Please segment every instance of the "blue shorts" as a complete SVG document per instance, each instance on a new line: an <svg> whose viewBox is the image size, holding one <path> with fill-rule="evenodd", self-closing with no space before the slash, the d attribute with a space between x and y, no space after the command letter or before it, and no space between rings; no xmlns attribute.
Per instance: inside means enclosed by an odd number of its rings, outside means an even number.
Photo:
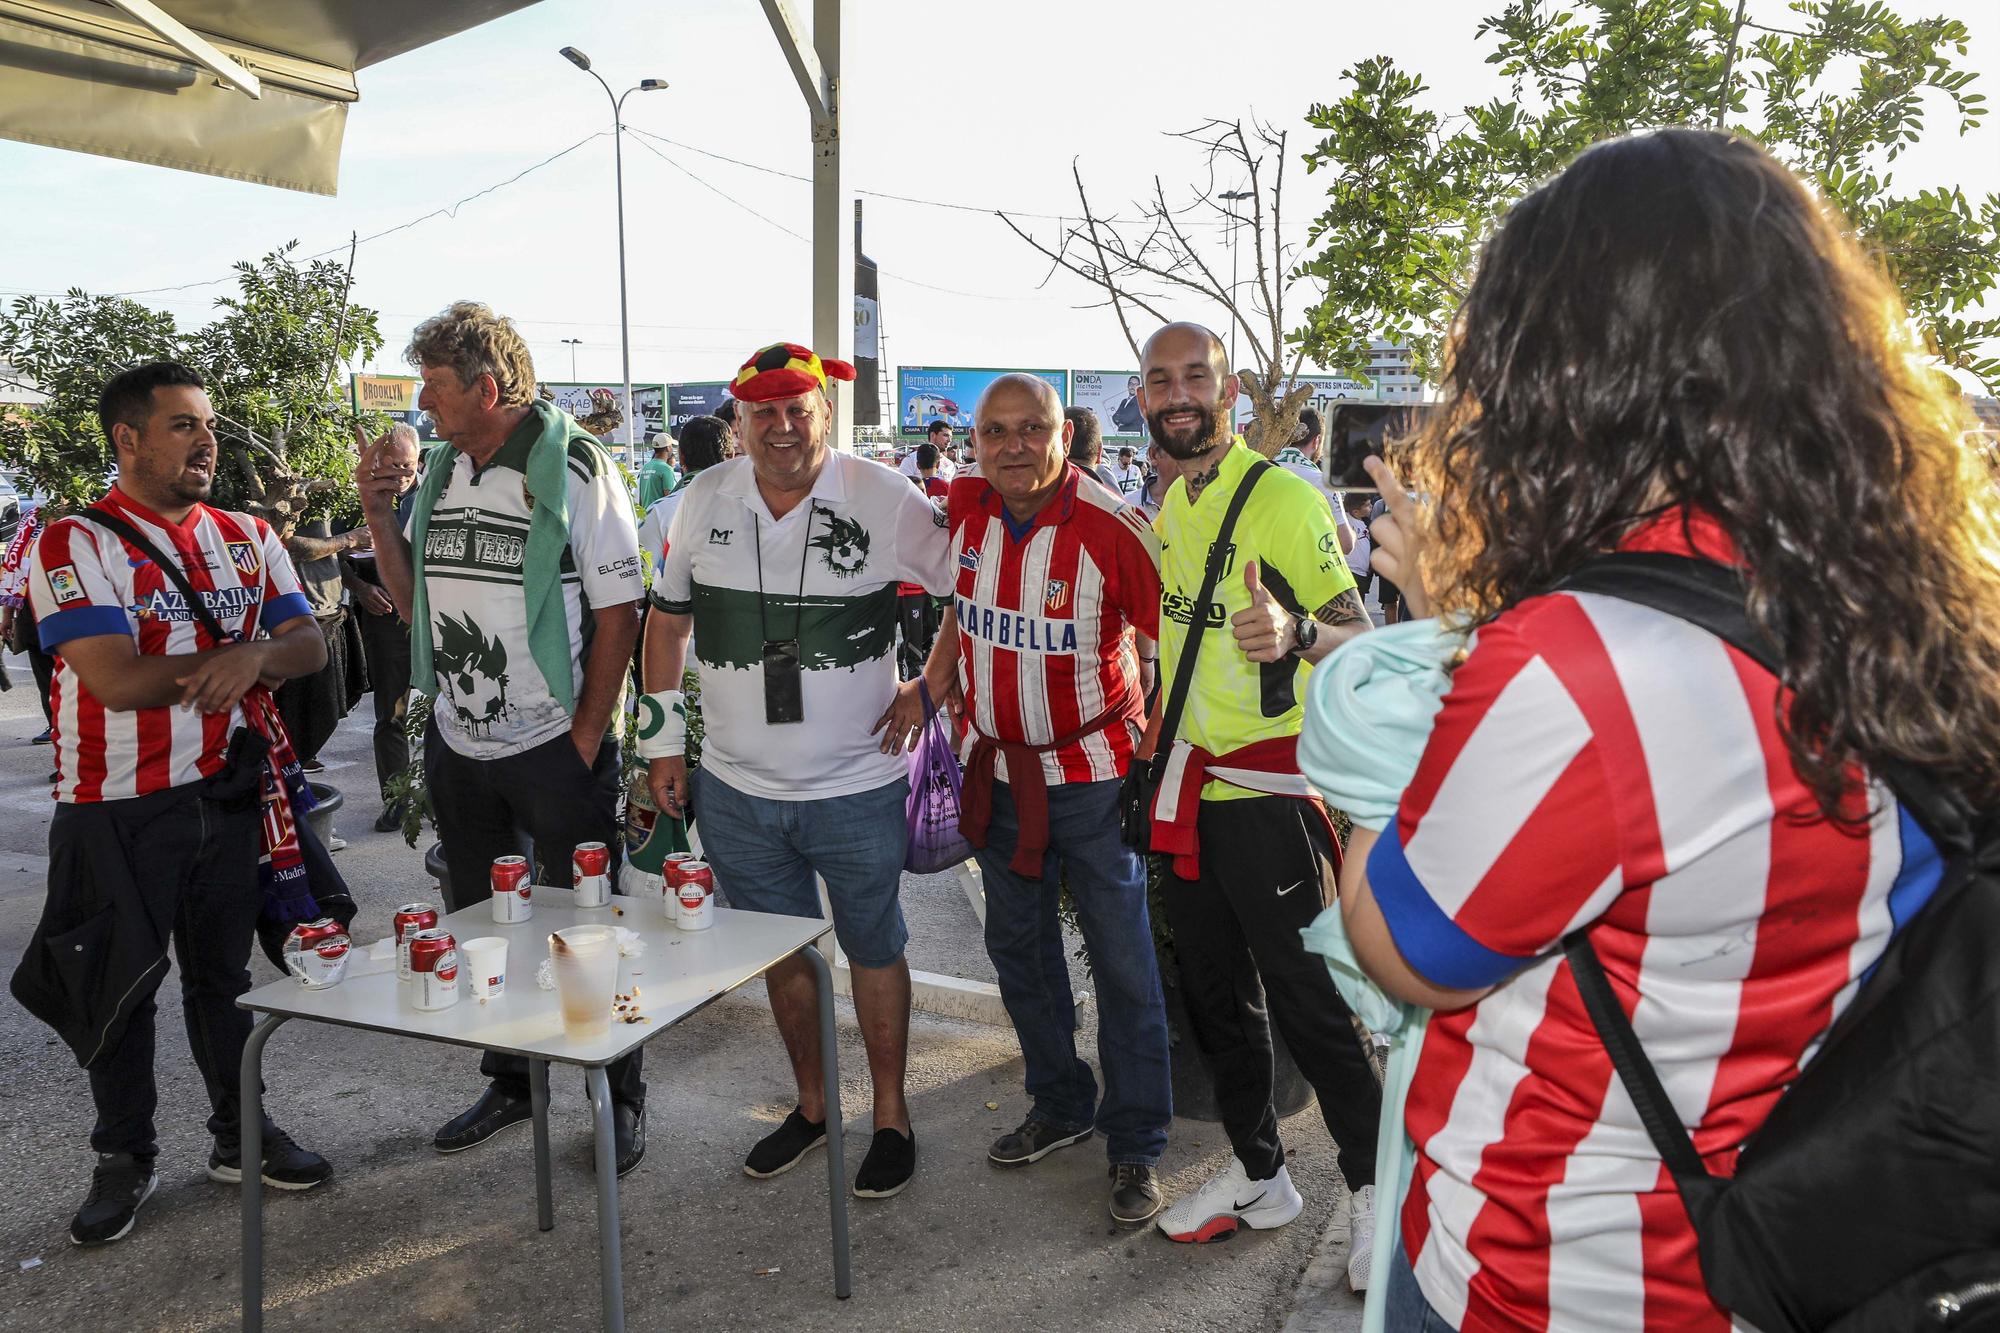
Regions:
<svg viewBox="0 0 2000 1333"><path fill-rule="evenodd" d="M704 769L695 769L692 790L698 836L728 906L741 910L811 918L822 916L814 874L826 880L837 940L852 965L868 968L887 967L902 958L908 935L899 900L900 877L906 853L908 780L902 778L874 790L826 799L793 801L755 797L736 790Z"/></svg>

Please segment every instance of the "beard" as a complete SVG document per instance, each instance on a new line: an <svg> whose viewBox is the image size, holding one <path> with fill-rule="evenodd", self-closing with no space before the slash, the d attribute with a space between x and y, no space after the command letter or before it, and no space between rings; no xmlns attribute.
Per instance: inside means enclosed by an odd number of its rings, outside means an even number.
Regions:
<svg viewBox="0 0 2000 1333"><path fill-rule="evenodd" d="M1179 405L1161 412L1148 414L1146 421L1153 442L1173 457L1183 461L1197 457L1230 437L1224 428L1220 412L1215 405ZM1197 426L1185 435L1175 436L1163 423L1169 412L1194 411L1199 419Z"/></svg>

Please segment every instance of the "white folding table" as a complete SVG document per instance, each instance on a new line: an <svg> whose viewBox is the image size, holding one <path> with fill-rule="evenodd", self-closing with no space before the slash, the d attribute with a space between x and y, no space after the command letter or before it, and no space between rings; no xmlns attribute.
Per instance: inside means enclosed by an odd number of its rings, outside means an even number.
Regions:
<svg viewBox="0 0 2000 1333"><path fill-rule="evenodd" d="M241 1065L242 1235L242 1321L246 1331L262 1327L262 1180L252 1165L262 1159L262 1052L273 1031L288 1020L302 1019L473 1049L490 1049L522 1056L529 1062L539 1229L554 1227L548 1120L548 1065L552 1062L582 1066L594 1115L601 1291L604 1329L619 1333L625 1328L612 1103L605 1066L640 1047L717 998L802 950L816 972L829 1133L827 1155L835 1295L845 1300L851 1288L833 987L829 966L820 949L806 947L832 930L828 921L718 909L713 928L684 932L667 919L660 900L613 896L612 908L580 909L570 889L535 887L532 919L512 925L494 922L484 902L441 918L461 947L461 999L449 1009L416 1011L393 966L353 951L349 974L335 987L311 991L290 978L254 989L238 1005L262 1015L246 1044ZM637 932L647 945L642 955L620 961L618 991L627 995L638 982L644 1023L613 1022L607 1035L575 1042L564 1035L557 994L539 989L535 975L552 931L582 923L622 926ZM467 940L491 935L509 940L505 994L484 1004L472 995L462 947Z"/></svg>

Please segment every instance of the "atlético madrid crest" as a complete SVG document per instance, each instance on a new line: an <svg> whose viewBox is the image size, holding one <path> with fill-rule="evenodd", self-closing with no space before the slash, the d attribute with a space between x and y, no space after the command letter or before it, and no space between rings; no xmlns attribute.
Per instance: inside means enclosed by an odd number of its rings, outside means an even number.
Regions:
<svg viewBox="0 0 2000 1333"><path fill-rule="evenodd" d="M1045 593L1045 609L1052 614L1059 613L1069 602L1069 584L1067 580L1053 579L1047 582Z"/></svg>
<svg viewBox="0 0 2000 1333"><path fill-rule="evenodd" d="M241 574L247 577L253 577L259 572L259 555L256 543L231 541L226 544L231 561Z"/></svg>

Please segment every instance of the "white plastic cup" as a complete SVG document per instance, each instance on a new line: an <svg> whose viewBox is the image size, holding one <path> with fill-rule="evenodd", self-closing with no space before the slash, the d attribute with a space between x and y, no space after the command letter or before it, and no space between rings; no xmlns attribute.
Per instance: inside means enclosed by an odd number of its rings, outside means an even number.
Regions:
<svg viewBox="0 0 2000 1333"><path fill-rule="evenodd" d="M501 937L479 937L466 942L459 947L463 963L470 978L472 994L478 999L487 1000L501 998L505 989L507 960L507 940Z"/></svg>
<svg viewBox="0 0 2000 1333"><path fill-rule="evenodd" d="M610 926L586 925L567 928L551 934L549 948L552 970L560 1002L565 1033L571 1040L584 1040L603 1036L609 1031L619 960L615 930Z"/></svg>

